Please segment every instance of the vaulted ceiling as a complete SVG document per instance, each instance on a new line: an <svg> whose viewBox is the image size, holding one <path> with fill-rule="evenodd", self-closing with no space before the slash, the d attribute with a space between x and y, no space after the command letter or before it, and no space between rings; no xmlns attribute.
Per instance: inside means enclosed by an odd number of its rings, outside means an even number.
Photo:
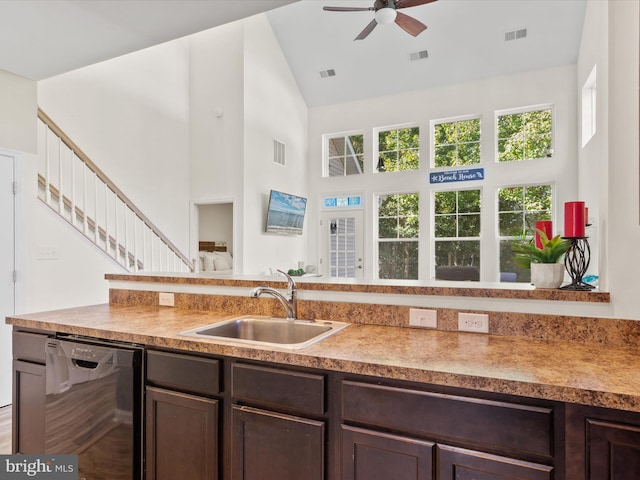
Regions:
<svg viewBox="0 0 640 480"><path fill-rule="evenodd" d="M39 80L265 11L305 100L310 107L343 102L537 69L576 63L580 42L587 0L442 0L401 10L429 27L414 38L394 24L377 26L365 40L353 40L373 18L373 12L328 12L322 10L323 5L366 7L374 5L372 0L21 0L2 0L0 7L0 68L34 80ZM521 31L518 39L504 40L513 31ZM333 70L336 75L323 77L320 73ZM423 59L410 61L411 54Z"/></svg>

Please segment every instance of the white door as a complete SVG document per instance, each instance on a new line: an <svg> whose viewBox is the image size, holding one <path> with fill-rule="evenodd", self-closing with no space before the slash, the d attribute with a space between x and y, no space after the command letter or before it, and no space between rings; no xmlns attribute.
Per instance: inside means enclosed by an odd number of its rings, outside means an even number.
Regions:
<svg viewBox="0 0 640 480"><path fill-rule="evenodd" d="M11 404L12 378L12 364L11 327L5 324L5 317L14 314L15 303L14 264L15 237L14 202L13 186L14 178L14 158L0 154L0 406Z"/></svg>
<svg viewBox="0 0 640 480"><path fill-rule="evenodd" d="M363 211L334 211L322 213L321 242L323 254L321 258L322 271L324 275L334 278L351 278L360 280L364 279L364 266L363 255L364 247L363 224Z"/></svg>

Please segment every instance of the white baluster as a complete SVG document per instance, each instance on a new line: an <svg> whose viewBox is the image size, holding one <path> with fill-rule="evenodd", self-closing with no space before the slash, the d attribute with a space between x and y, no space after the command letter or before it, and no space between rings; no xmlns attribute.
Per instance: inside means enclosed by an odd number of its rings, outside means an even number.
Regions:
<svg viewBox="0 0 640 480"><path fill-rule="evenodd" d="M49 137L49 129L47 126L45 134L45 173L44 171L45 179L45 198L47 205L51 204L50 178L50 160Z"/></svg>
<svg viewBox="0 0 640 480"><path fill-rule="evenodd" d="M58 138L58 170L59 180L58 191L59 195L58 202L58 210L60 214L64 217L64 206L63 183L63 165L62 146L62 142L60 138Z"/></svg>

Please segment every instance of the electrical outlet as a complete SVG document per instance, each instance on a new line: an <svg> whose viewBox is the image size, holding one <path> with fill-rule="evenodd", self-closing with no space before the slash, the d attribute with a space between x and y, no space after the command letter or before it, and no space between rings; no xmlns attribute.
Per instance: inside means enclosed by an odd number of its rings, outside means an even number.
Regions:
<svg viewBox="0 0 640 480"><path fill-rule="evenodd" d="M489 333L489 318L488 314L462 313L462 312L458 314L458 330L460 331L482 333Z"/></svg>
<svg viewBox="0 0 640 480"><path fill-rule="evenodd" d="M174 293L159 292L159 305L162 306L167 306L174 307Z"/></svg>
<svg viewBox="0 0 640 480"><path fill-rule="evenodd" d="M425 328L437 328L437 311L435 310L410 308L410 315L409 322L410 326L422 327Z"/></svg>
<svg viewBox="0 0 640 480"><path fill-rule="evenodd" d="M37 258L40 260L58 260L58 252L56 246L37 246Z"/></svg>

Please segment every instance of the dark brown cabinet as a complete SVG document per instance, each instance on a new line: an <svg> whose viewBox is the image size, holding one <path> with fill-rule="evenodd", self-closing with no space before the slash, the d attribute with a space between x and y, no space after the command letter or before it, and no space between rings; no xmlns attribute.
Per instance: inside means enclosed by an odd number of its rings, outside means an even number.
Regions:
<svg viewBox="0 0 640 480"><path fill-rule="evenodd" d="M231 367L232 429L231 479L236 480L325 480L325 375L243 363L233 363Z"/></svg>
<svg viewBox="0 0 640 480"><path fill-rule="evenodd" d="M311 420L248 407L233 406L232 480L324 480L324 422Z"/></svg>
<svg viewBox="0 0 640 480"><path fill-rule="evenodd" d="M552 467L514 459L460 448L438 445L437 450L437 480L550 480L554 478Z"/></svg>
<svg viewBox="0 0 640 480"><path fill-rule="evenodd" d="M342 425L342 480L433 480L433 469L434 443L430 442L396 435L393 435Z"/></svg>
<svg viewBox="0 0 640 480"><path fill-rule="evenodd" d="M211 399L156 388L148 387L146 397L146 480L172 480L183 478L193 480L217 480L218 473L218 401Z"/></svg>
<svg viewBox="0 0 640 480"><path fill-rule="evenodd" d="M46 389L45 358L45 342L49 335L29 332L14 331L12 340L13 352L13 407L12 452L23 454L42 454L45 450L45 411Z"/></svg>
<svg viewBox="0 0 640 480"><path fill-rule="evenodd" d="M193 480L218 480L220 471L219 452L220 422L219 416L220 400L213 397L220 393L220 360L212 358L179 353L149 350L147 356L146 391L145 462L145 480L173 480L183 478Z"/></svg>
<svg viewBox="0 0 640 480"><path fill-rule="evenodd" d="M550 405L533 405L408 388L345 380L342 384L342 438L343 446L342 463L343 479L363 480L388 478L414 480L547 480L564 478L554 475L554 408ZM401 436L385 432L401 432ZM362 424L372 428L363 429Z"/></svg>
<svg viewBox="0 0 640 480"><path fill-rule="evenodd" d="M586 423L587 427L587 450L588 480L640 480L640 425L629 425L594 419L587 419Z"/></svg>

